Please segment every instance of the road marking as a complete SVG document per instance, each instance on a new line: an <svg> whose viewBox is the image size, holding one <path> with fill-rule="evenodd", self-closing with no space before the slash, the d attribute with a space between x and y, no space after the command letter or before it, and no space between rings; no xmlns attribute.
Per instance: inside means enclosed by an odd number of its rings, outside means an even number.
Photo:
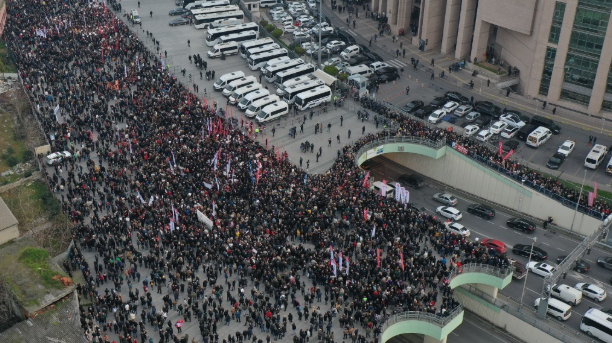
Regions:
<svg viewBox="0 0 612 343"><path fill-rule="evenodd" d="M393 59L386 62L387 63L390 65L400 68L406 67L407 65L407 64L397 59Z"/></svg>
<svg viewBox="0 0 612 343"><path fill-rule="evenodd" d="M353 36L357 36L357 34L351 30L349 29L347 29L347 32Z"/></svg>

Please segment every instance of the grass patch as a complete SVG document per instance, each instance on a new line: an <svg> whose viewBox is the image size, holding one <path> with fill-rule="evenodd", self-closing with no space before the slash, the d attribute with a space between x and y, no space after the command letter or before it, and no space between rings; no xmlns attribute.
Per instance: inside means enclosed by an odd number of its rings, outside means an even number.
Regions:
<svg viewBox="0 0 612 343"><path fill-rule="evenodd" d="M22 157L27 149L26 144L26 140L15 140L14 129L15 122L12 114L3 110L0 110L0 173L7 171L9 169L15 165L15 161L19 162L23 161Z"/></svg>
<svg viewBox="0 0 612 343"><path fill-rule="evenodd" d="M501 68L499 72L498 71L498 67L493 65L486 62L477 62L476 65L481 68L493 73L497 75L503 75L507 74L505 70L504 72L504 68Z"/></svg>
<svg viewBox="0 0 612 343"><path fill-rule="evenodd" d="M49 221L58 222L62 222L64 219L61 212L61 206L59 202L47 188L43 181L36 180L14 188L3 193L1 195L19 222L20 232L26 232L37 226Z"/></svg>
<svg viewBox="0 0 612 343"><path fill-rule="evenodd" d="M34 272L39 275L42 283L45 287L54 288L62 288L62 285L59 280L54 280L53 277L60 274L50 268L50 257L48 252L44 249L28 247L22 251L19 257L19 261Z"/></svg>
<svg viewBox="0 0 612 343"><path fill-rule="evenodd" d="M581 187L581 183L574 182L566 180L550 174L539 171L542 175L548 178L557 180L560 184L569 189L572 189L578 192L580 192ZM597 194L597 199L602 200L608 203L612 203L612 192L600 190L599 188ZM593 192L594 188L585 184L583 187L583 196L588 196L588 192Z"/></svg>
<svg viewBox="0 0 612 343"><path fill-rule="evenodd" d="M0 63L1 61L4 67L4 71L0 69L0 72L13 73L17 73L17 68L15 64L13 64L13 63L9 57L9 54L7 46L5 41L0 41Z"/></svg>

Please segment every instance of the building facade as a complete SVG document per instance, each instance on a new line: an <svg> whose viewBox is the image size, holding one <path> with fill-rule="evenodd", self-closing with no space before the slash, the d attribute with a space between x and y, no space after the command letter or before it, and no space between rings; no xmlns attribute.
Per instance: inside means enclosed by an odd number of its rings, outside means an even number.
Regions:
<svg viewBox="0 0 612 343"><path fill-rule="evenodd" d="M376 13L384 13L394 34L401 29L413 35L412 43L424 51L440 52L458 59L464 59L479 63L486 62L488 68L499 68L505 72L511 66L513 76L515 68L519 79L519 90L526 95L557 105L593 115L612 114L612 26L610 22L612 0L372 0L372 10Z"/></svg>

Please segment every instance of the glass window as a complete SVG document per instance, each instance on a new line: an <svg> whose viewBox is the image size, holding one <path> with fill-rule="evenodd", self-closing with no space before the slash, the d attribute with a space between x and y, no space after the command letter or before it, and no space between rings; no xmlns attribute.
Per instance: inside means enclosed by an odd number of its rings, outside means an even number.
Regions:
<svg viewBox="0 0 612 343"><path fill-rule="evenodd" d="M581 94L564 89L562 89L561 94L561 99L568 100L576 103L583 104L588 106L590 101L590 96Z"/></svg>
<svg viewBox="0 0 612 343"><path fill-rule="evenodd" d="M549 42L553 44L558 44L561 30L561 27L562 26L553 24L552 26L551 24L551 29L549 37Z"/></svg>
<svg viewBox="0 0 612 343"><path fill-rule="evenodd" d="M600 36L585 32L582 32L574 30L572 33L570 41L570 50L589 54L595 57L599 57L600 56L604 41L604 36Z"/></svg>
<svg viewBox="0 0 612 343"><path fill-rule="evenodd" d="M612 65L611 63L610 68L608 74L606 88L606 92L608 93L612 93Z"/></svg>
<svg viewBox="0 0 612 343"><path fill-rule="evenodd" d="M612 112L612 101L604 100L602 103L602 109Z"/></svg>
<svg viewBox="0 0 612 343"><path fill-rule="evenodd" d="M555 5L555 10L553 18L553 23L560 25L561 25L564 17L565 7L566 9L566 3L557 1Z"/></svg>
<svg viewBox="0 0 612 343"><path fill-rule="evenodd" d="M580 6L581 6L600 9L607 10L605 9L610 10L612 7L612 0L580 0L579 5Z"/></svg>
<svg viewBox="0 0 612 343"><path fill-rule="evenodd" d="M548 95L549 86L554 67L554 63L556 55L557 49L552 47L547 47L545 58L544 68L543 72L540 86L539 93L543 95Z"/></svg>
<svg viewBox="0 0 612 343"><path fill-rule="evenodd" d="M582 55L572 53L568 53L565 66L565 72L564 81L570 83L589 88L593 88L595 78L599 61L598 57L592 58Z"/></svg>
<svg viewBox="0 0 612 343"><path fill-rule="evenodd" d="M582 8L579 6L576 12L574 26L574 30L578 30L585 31L601 35L605 35L610 15L609 11L606 13L586 8Z"/></svg>

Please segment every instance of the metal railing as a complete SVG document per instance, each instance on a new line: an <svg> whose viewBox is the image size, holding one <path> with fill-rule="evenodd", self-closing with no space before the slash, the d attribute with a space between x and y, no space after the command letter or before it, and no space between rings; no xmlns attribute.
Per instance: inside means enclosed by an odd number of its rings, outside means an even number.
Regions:
<svg viewBox="0 0 612 343"><path fill-rule="evenodd" d="M355 155L355 161L357 165L358 163L359 157L374 147L376 147L384 144L395 143L410 143L424 145L435 149L439 149L445 146L446 143L445 140L441 140L435 141L427 138L416 136L386 136L386 137L370 142L366 144L359 149Z"/></svg>
<svg viewBox="0 0 612 343"><path fill-rule="evenodd" d="M422 321L434 324L440 327L444 327L463 312L463 307L459 304L455 309L442 315L420 311L407 311L392 315L383 322L381 326L381 335L380 342L382 342L382 333L391 326L399 322L408 321Z"/></svg>
<svg viewBox="0 0 612 343"><path fill-rule="evenodd" d="M498 267L487 264L481 263L467 263L469 264L464 264L460 267L456 267L451 273L448 280L452 280L453 277L466 273L477 272L483 273L495 276L503 279L507 277L512 274L514 270L514 266L508 266Z"/></svg>

